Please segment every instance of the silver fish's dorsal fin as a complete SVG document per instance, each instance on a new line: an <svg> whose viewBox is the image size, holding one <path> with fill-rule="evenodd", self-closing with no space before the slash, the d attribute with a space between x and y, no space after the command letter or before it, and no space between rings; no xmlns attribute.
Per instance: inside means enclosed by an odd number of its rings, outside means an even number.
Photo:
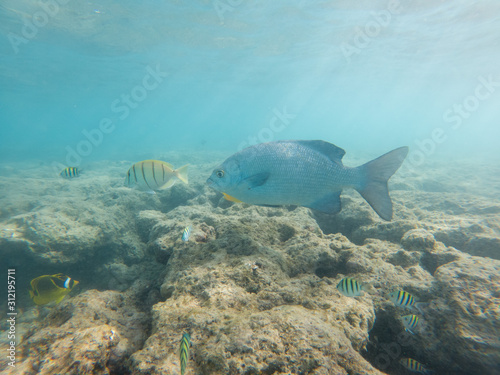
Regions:
<svg viewBox="0 0 500 375"><path fill-rule="evenodd" d="M345 154L345 150L330 143L320 140L301 140L299 141L295 141L296 143L314 150L326 156L331 160L339 164L342 164L342 159Z"/></svg>

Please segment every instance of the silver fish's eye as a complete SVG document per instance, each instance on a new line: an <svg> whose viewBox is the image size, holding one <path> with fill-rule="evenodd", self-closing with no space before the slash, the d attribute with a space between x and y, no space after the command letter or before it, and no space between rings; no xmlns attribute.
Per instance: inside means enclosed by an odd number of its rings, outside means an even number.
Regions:
<svg viewBox="0 0 500 375"><path fill-rule="evenodd" d="M225 177L224 176L225 172L223 170L219 170L216 172L216 176L219 178Z"/></svg>

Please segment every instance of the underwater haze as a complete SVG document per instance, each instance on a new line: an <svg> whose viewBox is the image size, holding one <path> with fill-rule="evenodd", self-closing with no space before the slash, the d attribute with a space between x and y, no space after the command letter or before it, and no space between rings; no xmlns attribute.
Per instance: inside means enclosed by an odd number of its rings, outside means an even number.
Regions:
<svg viewBox="0 0 500 375"><path fill-rule="evenodd" d="M500 16L500 4L496 1L357 1L192 1L51 1L5 0L0 5L0 86L0 124L2 132L0 154L2 160L33 159L70 166L83 165L92 160L129 158L137 154L153 155L168 150L210 149L235 151L249 144L281 139L324 139L352 152L363 151L373 156L405 144L415 153L409 159L420 163L423 156L433 158L443 155L450 157L498 158L500 83ZM108 132L101 137L95 131L103 121Z"/></svg>
<svg viewBox="0 0 500 375"><path fill-rule="evenodd" d="M500 366L500 0L445 0L0 0L0 281L0 374L218 375L295 374L326 375L499 375Z"/></svg>

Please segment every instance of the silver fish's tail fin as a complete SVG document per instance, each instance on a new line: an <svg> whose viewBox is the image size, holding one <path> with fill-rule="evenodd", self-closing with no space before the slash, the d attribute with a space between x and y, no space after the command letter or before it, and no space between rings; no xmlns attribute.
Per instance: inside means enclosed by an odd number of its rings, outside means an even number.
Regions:
<svg viewBox="0 0 500 375"><path fill-rule="evenodd" d="M187 169L189 164L188 164L179 168L174 171L177 178L178 177L183 183L188 184L188 180Z"/></svg>
<svg viewBox="0 0 500 375"><path fill-rule="evenodd" d="M381 218L388 221L392 219L392 202L389 195L387 183L389 179L397 170L401 165L408 153L408 147L401 147L385 154L359 167L364 176L364 184L358 187L357 190Z"/></svg>

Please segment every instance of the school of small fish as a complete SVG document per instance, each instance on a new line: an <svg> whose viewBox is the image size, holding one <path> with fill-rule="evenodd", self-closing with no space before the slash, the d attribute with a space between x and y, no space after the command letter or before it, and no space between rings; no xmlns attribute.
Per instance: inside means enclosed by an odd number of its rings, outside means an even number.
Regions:
<svg viewBox="0 0 500 375"><path fill-rule="evenodd" d="M374 289L368 284L364 284L352 278L342 278L337 285L337 289L346 297L358 297L363 295L363 291L366 291L370 287L372 291ZM417 302L413 295L403 290L400 290L389 293L389 298L396 306L404 308L416 309L421 312L421 307L426 304ZM406 331L414 335L417 328L421 326L421 320L416 314L410 314L402 317L402 323ZM431 374L432 372L415 360L410 358L406 358L400 362L409 370L422 373L423 374Z"/></svg>

